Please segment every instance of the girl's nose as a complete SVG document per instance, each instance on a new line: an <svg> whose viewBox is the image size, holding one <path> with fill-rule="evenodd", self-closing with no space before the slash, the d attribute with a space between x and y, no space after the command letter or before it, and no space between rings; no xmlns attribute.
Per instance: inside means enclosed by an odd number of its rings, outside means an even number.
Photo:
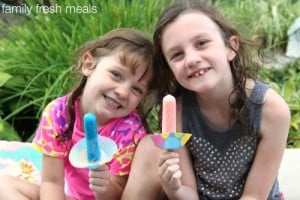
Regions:
<svg viewBox="0 0 300 200"><path fill-rule="evenodd" d="M116 95L120 98L123 99L127 98L129 94L130 90L130 88L125 85L121 85L117 87L116 86L115 91Z"/></svg>
<svg viewBox="0 0 300 200"><path fill-rule="evenodd" d="M197 66L201 61L201 56L194 50L190 50L186 52L185 65L188 68L193 68Z"/></svg>

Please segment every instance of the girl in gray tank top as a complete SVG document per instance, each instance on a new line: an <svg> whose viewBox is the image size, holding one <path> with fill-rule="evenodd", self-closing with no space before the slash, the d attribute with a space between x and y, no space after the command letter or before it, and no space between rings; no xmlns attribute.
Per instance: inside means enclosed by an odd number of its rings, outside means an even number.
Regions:
<svg viewBox="0 0 300 200"><path fill-rule="evenodd" d="M182 96L183 102L183 132L189 132L194 134L192 138L187 145L192 156L195 173L197 178L198 188L200 199L222 199L230 200L239 199L243 190L249 170L253 162L260 136L259 130L261 121L261 111L265 94L269 86L257 80L246 105L246 109L241 114L244 120L249 120L251 128L248 134L243 134L240 130L239 124L234 123L232 126L225 130L218 130L209 123L201 113L198 106L195 94L187 90L183 90ZM268 198L273 200L280 199L280 194L277 179ZM251 116L247 119L247 115Z"/></svg>
<svg viewBox="0 0 300 200"><path fill-rule="evenodd" d="M192 136L186 147L175 151L158 151L149 137L145 137L138 145L131 171L124 193L124 199L136 200L142 194L144 200L162 199L162 192L168 199L185 200L277 200L281 198L278 186L277 177L288 134L290 119L289 107L280 95L257 79L257 73L261 63L252 53L256 51L254 43L240 35L238 31L224 17L215 7L199 0L185 0L166 7L160 16L156 25L153 38L155 51L154 59L155 73L166 77L160 81L161 91L175 95L177 102L177 124L176 131L181 132L190 132Z"/></svg>

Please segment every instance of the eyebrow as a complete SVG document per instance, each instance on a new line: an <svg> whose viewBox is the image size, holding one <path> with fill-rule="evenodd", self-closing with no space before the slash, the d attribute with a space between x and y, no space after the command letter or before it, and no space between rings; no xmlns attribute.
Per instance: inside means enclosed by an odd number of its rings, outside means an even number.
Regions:
<svg viewBox="0 0 300 200"><path fill-rule="evenodd" d="M173 53L173 51L176 51L179 47L180 46L175 46L171 48L166 51L166 55Z"/></svg>
<svg viewBox="0 0 300 200"><path fill-rule="evenodd" d="M191 39L190 41L195 41L208 36L208 33L207 32L203 32L201 33L196 35L192 38ZM175 51L179 48L181 47L178 46L174 46L174 47L169 48L171 49L167 49L166 54L167 55L173 52L174 51Z"/></svg>
<svg viewBox="0 0 300 200"><path fill-rule="evenodd" d="M179 50L182 49L181 45L178 45L174 46L166 50L165 55L166 59L170 59L172 57L172 53L173 54Z"/></svg>
<svg viewBox="0 0 300 200"><path fill-rule="evenodd" d="M126 71L127 66L119 65L120 64L115 64L113 65L112 66L112 67L123 72L124 73L126 73L127 69Z"/></svg>
<svg viewBox="0 0 300 200"><path fill-rule="evenodd" d="M121 73L131 73L129 74L134 75L136 74L132 72L129 66L121 65L116 65L118 64L114 65L113 66L113 67L121 71L123 72ZM144 78L148 72L147 73L147 69L136 82L140 84L139 85L146 89L148 88L148 83L144 84L140 83L144 80ZM150 82L149 79L148 82Z"/></svg>

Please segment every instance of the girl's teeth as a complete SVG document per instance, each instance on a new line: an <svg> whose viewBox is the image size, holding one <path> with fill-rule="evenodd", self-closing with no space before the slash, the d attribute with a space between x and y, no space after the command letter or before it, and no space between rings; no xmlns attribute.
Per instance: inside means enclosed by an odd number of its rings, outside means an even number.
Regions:
<svg viewBox="0 0 300 200"><path fill-rule="evenodd" d="M197 77L204 74L205 72L206 71L202 70L200 71L193 76Z"/></svg>
<svg viewBox="0 0 300 200"><path fill-rule="evenodd" d="M113 104L113 107L118 108L120 105L116 102L113 100L109 98L108 97L108 101L109 101L112 106Z"/></svg>

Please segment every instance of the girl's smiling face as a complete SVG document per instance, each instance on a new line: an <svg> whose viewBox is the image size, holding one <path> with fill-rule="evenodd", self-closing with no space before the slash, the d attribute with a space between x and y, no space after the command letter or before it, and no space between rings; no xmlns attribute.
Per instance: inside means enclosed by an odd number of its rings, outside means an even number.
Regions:
<svg viewBox="0 0 300 200"><path fill-rule="evenodd" d="M210 18L198 11L189 11L178 16L174 21L167 25L162 34L161 44L163 53L177 81L184 87L190 90L200 93L205 92L216 87L226 87L232 78L229 62L233 59L235 55L234 51L226 47L219 28ZM236 39L233 35L229 42L236 42Z"/></svg>
<svg viewBox="0 0 300 200"><path fill-rule="evenodd" d="M123 65L120 60L120 55L116 53L100 58L96 66L93 64L94 60L89 54L84 56L82 72L88 78L81 99L81 108L82 114L88 112L92 112L96 114L98 119L98 124L101 125L114 118L124 117L134 110L135 110L138 105L147 93L148 89L148 84L152 76L150 72L143 76L145 72L145 66L140 65L133 72L132 67Z"/></svg>

